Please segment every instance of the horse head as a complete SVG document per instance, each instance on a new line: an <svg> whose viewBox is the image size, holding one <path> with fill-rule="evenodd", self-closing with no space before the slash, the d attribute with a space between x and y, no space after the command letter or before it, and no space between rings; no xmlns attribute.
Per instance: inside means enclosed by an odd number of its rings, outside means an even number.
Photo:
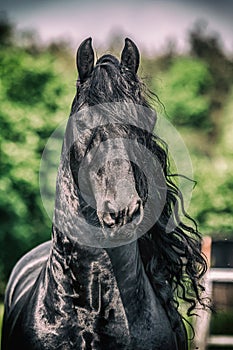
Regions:
<svg viewBox="0 0 233 350"><path fill-rule="evenodd" d="M146 176L137 164L140 158L144 161L142 152L143 142L147 139L147 135L153 129L155 121L155 112L149 109L141 91L141 83L137 76L137 72L140 59L137 47L130 39L126 39L120 60L110 54L105 54L94 63L94 54L90 37L82 43L77 52L77 66L79 77L77 84L77 92L73 102L71 114L66 133L65 149L69 154L69 164L75 187L78 193L78 206L82 214L89 223L104 230L109 229L109 235L114 236L119 228L131 223L133 229L140 224L144 216L144 208L148 193ZM147 115L145 119L145 108Z"/></svg>

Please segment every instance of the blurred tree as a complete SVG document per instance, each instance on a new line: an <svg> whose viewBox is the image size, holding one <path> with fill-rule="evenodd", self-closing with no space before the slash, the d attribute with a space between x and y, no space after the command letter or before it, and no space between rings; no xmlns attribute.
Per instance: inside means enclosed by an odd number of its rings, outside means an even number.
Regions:
<svg viewBox="0 0 233 350"><path fill-rule="evenodd" d="M226 56L223 49L221 41L219 36L216 32L211 33L207 31L207 24L202 21L198 21L190 32L189 39L191 47L191 54L196 57L200 58L208 64L210 71L213 77L213 88L218 90L221 94L225 94L229 93L232 84L233 70L233 63L231 59Z"/></svg>
<svg viewBox="0 0 233 350"><path fill-rule="evenodd" d="M198 183L197 189L193 192L193 196L190 209L192 214L199 222L201 231L206 234L210 234L214 237L229 238L233 239L232 217L233 219L233 198L232 194L233 188L233 180L232 176L233 170L233 140L232 136L233 124L233 88L227 99L221 115L221 127L222 131L217 144L209 143L204 146L207 151L203 152L203 142L200 137L200 133L187 133L183 134L185 139L187 140L186 144L189 145L189 150L192 158L195 174L195 178Z"/></svg>
<svg viewBox="0 0 233 350"><path fill-rule="evenodd" d="M232 237L232 219L233 215L232 178L233 165L232 158L233 140L232 142L233 114L232 94L233 60L223 50L220 39L217 33L209 33L204 22L199 22L190 32L189 37L191 49L189 54L181 56L173 50L169 56L164 54L159 57L150 60L147 66L150 72L151 80L151 89L156 92L165 106L167 115L178 128L188 147L193 164L195 176L198 185L193 192L193 196L189 210L190 214L198 221L201 232L217 237L226 238Z"/></svg>
<svg viewBox="0 0 233 350"><path fill-rule="evenodd" d="M160 74L160 81L154 78L154 90L157 91L160 98L164 104L169 118L177 125L183 125L198 128L204 128L206 129L210 127L210 122L209 118L210 102L208 95L208 90L210 89L212 81L210 73L206 64L201 61L201 60L188 57L174 57L169 68L165 72Z"/></svg>
<svg viewBox="0 0 233 350"><path fill-rule="evenodd" d="M7 46L12 44L13 34L13 26L10 22L5 12L0 12L0 47L5 46Z"/></svg>
<svg viewBox="0 0 233 350"><path fill-rule="evenodd" d="M0 85L0 127L1 133L0 137L1 159L0 198L0 273L1 277L0 290L1 295L10 271L19 257L32 247L50 237L51 223L44 210L40 196L39 181L38 177L41 157L46 141L57 125L67 117L69 112L69 105L72 97L67 98L72 89L68 89L70 83L69 74L62 75L54 55L38 48L33 54L24 48L6 44L14 41L8 36L10 29L6 36L2 35L5 48L0 51L1 78Z"/></svg>
<svg viewBox="0 0 233 350"><path fill-rule="evenodd" d="M222 115L222 110L225 104L232 85L233 77L233 63L232 59L228 58L224 52L220 38L217 33L208 31L208 27L206 22L202 20L196 22L189 34L189 38L191 49L191 55L200 59L207 64L212 78L212 85L210 93L210 117L213 126L209 135L211 141L215 142L221 136L221 127L222 123L221 119Z"/></svg>

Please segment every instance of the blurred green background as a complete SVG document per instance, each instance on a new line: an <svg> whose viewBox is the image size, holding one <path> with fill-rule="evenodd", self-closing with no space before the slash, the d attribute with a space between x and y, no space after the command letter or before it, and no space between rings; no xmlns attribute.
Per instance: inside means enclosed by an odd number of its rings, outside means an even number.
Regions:
<svg viewBox="0 0 233 350"><path fill-rule="evenodd" d="M64 41L51 42L45 45L39 44L32 32L15 32L14 27L7 19L1 19L0 28L0 62L1 70L0 93L0 138L1 156L0 199L0 299L2 301L7 280L12 268L20 256L36 245L50 238L51 222L44 209L40 195L39 182L39 170L42 153L49 136L69 114L71 103L75 93L76 71L73 53L68 43ZM219 37L216 33L210 33L199 23L190 29L188 37L191 50L184 54L178 53L174 45L169 42L163 53L148 57L142 53L142 61L140 75L150 89L158 95L166 109L166 114L183 138L189 151L193 164L194 178L197 182L188 212L197 220L201 232L205 235L210 235L215 238L228 239L233 238L233 136L233 59L223 51ZM118 50L118 39L113 37L111 47Z"/></svg>

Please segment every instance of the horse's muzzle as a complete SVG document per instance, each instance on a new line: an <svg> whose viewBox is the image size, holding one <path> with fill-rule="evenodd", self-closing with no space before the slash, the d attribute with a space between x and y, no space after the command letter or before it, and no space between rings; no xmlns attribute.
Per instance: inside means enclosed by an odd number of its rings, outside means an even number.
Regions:
<svg viewBox="0 0 233 350"><path fill-rule="evenodd" d="M113 228L121 227L126 224L132 222L138 225L142 221L143 217L143 207L141 199L136 195L130 200L128 205L123 209L117 208L116 203L112 200L106 199L103 204L103 211L97 211L98 218L100 223L102 227Z"/></svg>

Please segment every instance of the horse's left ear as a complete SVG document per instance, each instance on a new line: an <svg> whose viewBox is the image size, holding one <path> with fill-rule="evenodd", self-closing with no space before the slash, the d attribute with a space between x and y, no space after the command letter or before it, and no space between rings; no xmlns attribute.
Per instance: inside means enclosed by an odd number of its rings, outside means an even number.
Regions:
<svg viewBox="0 0 233 350"><path fill-rule="evenodd" d="M78 49L76 58L76 62L79 75L80 82L82 83L89 77L93 70L94 64L94 52L92 46L92 38L88 38L82 42Z"/></svg>
<svg viewBox="0 0 233 350"><path fill-rule="evenodd" d="M124 67L125 66L131 71L136 74L138 69L140 60L140 56L139 51L137 47L134 43L133 41L128 38L126 38L125 41L125 45L122 52L121 57L121 63Z"/></svg>

